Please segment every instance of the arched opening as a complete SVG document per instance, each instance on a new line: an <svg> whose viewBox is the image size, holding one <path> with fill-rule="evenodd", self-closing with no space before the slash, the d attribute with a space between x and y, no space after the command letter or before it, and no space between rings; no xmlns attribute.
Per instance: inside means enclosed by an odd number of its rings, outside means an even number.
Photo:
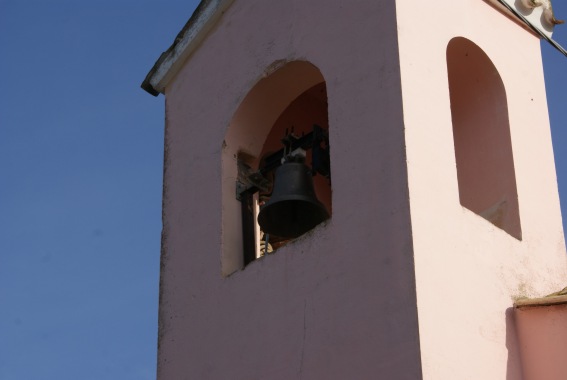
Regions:
<svg viewBox="0 0 567 380"><path fill-rule="evenodd" d="M256 219L261 206L269 199L273 186L275 166L281 166L281 152L285 150L285 158L293 150L294 159L304 157L305 166L316 175L312 177L316 196L330 215L331 210L330 166L328 162L328 134L327 97L325 81L319 70L312 64L302 61L276 62L248 93L233 116L224 139L222 157L223 198L222 233L222 274L227 275L243 267L251 261L275 250L293 239L279 237L264 233ZM319 162L321 157L327 160L322 166ZM284 139L293 143L281 144ZM297 149L301 145L305 150Z"/></svg>
<svg viewBox="0 0 567 380"><path fill-rule="evenodd" d="M459 194L461 205L481 216L509 234L520 240L522 236L509 121L506 91L502 80L495 66L482 49L466 38L456 37L449 42L447 49L447 59L452 121Z"/></svg>

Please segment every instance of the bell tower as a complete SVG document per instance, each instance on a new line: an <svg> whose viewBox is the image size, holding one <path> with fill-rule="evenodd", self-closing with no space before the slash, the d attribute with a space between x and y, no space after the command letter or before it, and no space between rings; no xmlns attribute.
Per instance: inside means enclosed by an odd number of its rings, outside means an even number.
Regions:
<svg viewBox="0 0 567 380"><path fill-rule="evenodd" d="M159 323L158 379L375 379L521 379L524 369L512 306L517 299L548 294L567 285L567 263L544 86L538 30L549 38L553 26L530 14L544 11L506 0L456 0L448 2L418 2L411 0L337 2L264 0L203 0L172 46L160 57L141 86L150 93L166 97L165 153Z"/></svg>

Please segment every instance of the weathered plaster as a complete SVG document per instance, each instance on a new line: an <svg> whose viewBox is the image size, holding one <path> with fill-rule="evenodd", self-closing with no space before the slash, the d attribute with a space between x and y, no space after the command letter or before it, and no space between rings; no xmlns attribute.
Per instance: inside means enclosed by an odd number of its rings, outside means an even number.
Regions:
<svg viewBox="0 0 567 380"><path fill-rule="evenodd" d="M510 315L505 313L518 295L531 296L548 293L560 287L567 280L567 266L547 109L539 40L483 1L458 1L437 3L400 0L397 4L401 73L416 278L421 351L424 379L513 379L513 368L519 368L520 361ZM502 79L506 94L522 235L520 241L460 204L452 128L447 65L447 47L454 37L467 38L482 49L493 63ZM442 12L445 16L442 23L430 23Z"/></svg>

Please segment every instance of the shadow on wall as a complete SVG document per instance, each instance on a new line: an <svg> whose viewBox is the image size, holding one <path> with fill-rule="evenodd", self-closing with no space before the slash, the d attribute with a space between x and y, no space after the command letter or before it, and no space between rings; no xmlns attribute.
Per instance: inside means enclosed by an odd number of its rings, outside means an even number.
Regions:
<svg viewBox="0 0 567 380"><path fill-rule="evenodd" d="M497 69L484 51L472 41L462 37L455 37L447 45L447 57L453 134L460 202L462 206L472 211L519 240L522 238L510 128L506 90Z"/></svg>
<svg viewBox="0 0 567 380"><path fill-rule="evenodd" d="M517 331L514 309L511 307L505 311L506 333L506 346L508 351L507 372L506 380L524 380L523 373L520 349L520 344Z"/></svg>

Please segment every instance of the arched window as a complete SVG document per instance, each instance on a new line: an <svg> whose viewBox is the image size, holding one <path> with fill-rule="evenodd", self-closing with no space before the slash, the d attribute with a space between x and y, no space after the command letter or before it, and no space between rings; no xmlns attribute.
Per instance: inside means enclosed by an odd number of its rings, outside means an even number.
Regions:
<svg viewBox="0 0 567 380"><path fill-rule="evenodd" d="M466 208L481 216L520 241L522 236L508 112L507 97L503 82L496 68L484 51L468 39L461 37L455 37L449 43L447 49L447 59L452 121L460 203Z"/></svg>
<svg viewBox="0 0 567 380"><path fill-rule="evenodd" d="M267 70L267 74L253 86L237 109L227 130L223 144L222 175L223 180L222 251L222 274L227 275L243 267L251 261L288 243L291 239L272 236L263 232L257 222L257 217L261 204L267 201L273 188L275 167L280 165L282 151L287 155L293 151L294 159L302 160L310 171L314 173L313 180L316 196L330 216L331 207L330 166L328 159L328 126L326 85L321 73L313 64L303 61L277 62ZM251 194L247 194L247 189L252 189ZM286 144L281 143L285 138Z"/></svg>

